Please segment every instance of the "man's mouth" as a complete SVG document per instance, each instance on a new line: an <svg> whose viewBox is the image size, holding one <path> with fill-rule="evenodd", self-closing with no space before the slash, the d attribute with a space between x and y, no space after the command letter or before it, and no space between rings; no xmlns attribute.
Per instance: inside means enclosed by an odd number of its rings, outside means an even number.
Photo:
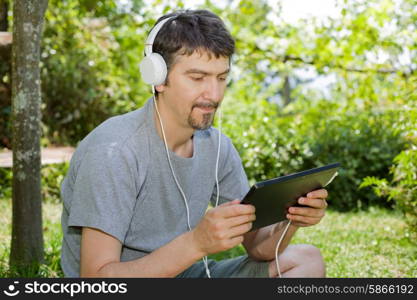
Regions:
<svg viewBox="0 0 417 300"><path fill-rule="evenodd" d="M211 106L205 107L197 106L199 107L195 107L206 113L209 113L214 111L215 109L215 108Z"/></svg>
<svg viewBox="0 0 417 300"><path fill-rule="evenodd" d="M214 112L218 106L218 104L198 104L200 105L196 105L192 108L197 108L201 110L202 112L209 113Z"/></svg>

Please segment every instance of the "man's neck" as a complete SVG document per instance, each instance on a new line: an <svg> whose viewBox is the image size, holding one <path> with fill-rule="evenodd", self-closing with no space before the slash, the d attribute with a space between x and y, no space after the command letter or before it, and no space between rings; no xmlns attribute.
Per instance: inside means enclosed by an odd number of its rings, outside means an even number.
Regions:
<svg viewBox="0 0 417 300"><path fill-rule="evenodd" d="M158 110L162 120L165 135L168 148L180 156L187 157L193 157L193 142L192 138L195 130L191 128L187 128L178 123L178 122L167 110L167 108L162 105L160 100L157 100ZM157 112L154 109L154 121L159 136L163 141L163 136L161 127Z"/></svg>

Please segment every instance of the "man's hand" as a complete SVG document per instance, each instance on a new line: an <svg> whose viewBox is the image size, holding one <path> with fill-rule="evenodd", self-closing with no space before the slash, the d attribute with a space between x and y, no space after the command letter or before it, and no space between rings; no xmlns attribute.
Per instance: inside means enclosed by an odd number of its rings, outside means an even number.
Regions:
<svg viewBox="0 0 417 300"><path fill-rule="evenodd" d="M207 211L205 215L198 225L192 230L194 243L198 250L207 255L227 250L236 246L243 242L243 235L252 228L252 223L255 219L255 206L244 204L239 204L241 200L234 200L229 202L225 203Z"/></svg>
<svg viewBox="0 0 417 300"><path fill-rule="evenodd" d="M328 205L326 201L328 194L327 190L322 189L309 192L306 197L302 197L298 199L298 203L307 207L290 207L288 211L287 218L292 221L292 225L300 227L306 227L318 224L325 215L325 211Z"/></svg>

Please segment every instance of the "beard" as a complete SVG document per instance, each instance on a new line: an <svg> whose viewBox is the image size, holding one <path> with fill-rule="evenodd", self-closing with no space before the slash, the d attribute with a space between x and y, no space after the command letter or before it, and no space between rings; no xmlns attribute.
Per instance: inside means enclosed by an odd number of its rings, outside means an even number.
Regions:
<svg viewBox="0 0 417 300"><path fill-rule="evenodd" d="M213 123L215 114L219 105L219 103L210 102L208 103L197 103L193 105L190 113L188 117L188 123L193 129L198 130L204 130L209 128ZM214 111L212 112L203 113L201 119L200 117L196 118L192 116L193 110L197 107L203 107L208 108L206 107L214 108Z"/></svg>

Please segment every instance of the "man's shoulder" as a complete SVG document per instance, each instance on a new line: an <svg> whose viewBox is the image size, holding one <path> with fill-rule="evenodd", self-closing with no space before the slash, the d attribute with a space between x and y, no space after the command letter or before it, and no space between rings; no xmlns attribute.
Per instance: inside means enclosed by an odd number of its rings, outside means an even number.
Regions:
<svg viewBox="0 0 417 300"><path fill-rule="evenodd" d="M101 123L98 127L94 129L91 133L99 137L104 137L107 139L124 141L123 140L128 138L144 129L146 122L146 117L143 108L142 108L120 115L114 116Z"/></svg>
<svg viewBox="0 0 417 300"><path fill-rule="evenodd" d="M118 151L124 153L140 151L142 147L146 147L147 143L146 127L146 117L143 107L124 114L111 117L99 125L84 138L78 145L73 157L74 161L81 161L87 153L92 153L97 156L104 153L114 153ZM128 155L130 156L134 156L134 152Z"/></svg>
<svg viewBox="0 0 417 300"><path fill-rule="evenodd" d="M141 137L146 129L146 118L142 107L136 110L120 115L114 116L106 120L98 126L85 137L81 143L91 146L106 145L111 145L115 146L120 145L122 146L129 142L130 139L134 140Z"/></svg>

